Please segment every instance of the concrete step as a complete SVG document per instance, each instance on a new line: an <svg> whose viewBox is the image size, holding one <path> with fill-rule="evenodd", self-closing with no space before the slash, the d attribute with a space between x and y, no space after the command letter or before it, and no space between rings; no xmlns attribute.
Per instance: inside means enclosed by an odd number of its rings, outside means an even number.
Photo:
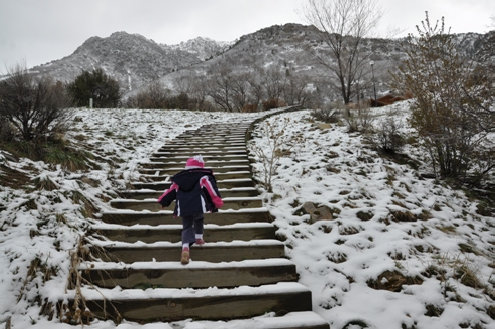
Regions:
<svg viewBox="0 0 495 329"><path fill-rule="evenodd" d="M87 240L90 245L90 253L95 257L107 262L119 262L130 263L144 261L179 262L181 253L181 243L159 242L150 244L140 243L128 243L96 240L88 237ZM192 246L191 251L191 259L195 261L218 262L225 262L240 261L252 259L283 258L285 256L283 243L277 240L257 240L253 241L242 241L207 243L199 247Z"/></svg>
<svg viewBox="0 0 495 329"><path fill-rule="evenodd" d="M197 147L192 147L185 145L166 145L160 148L157 152L165 152L182 151L186 151L195 154L201 153L203 151L215 151L219 150L232 151L243 151L247 152L247 148L246 148L245 144L241 146L231 146L225 145L213 147L209 146Z"/></svg>
<svg viewBox="0 0 495 329"><path fill-rule="evenodd" d="M254 187L254 182L249 178L242 178L238 179L231 179L217 180L217 188L227 188L250 187ZM169 188L171 184L169 181L164 181L160 182L136 182L131 185L136 189L144 189L161 190L163 191Z"/></svg>
<svg viewBox="0 0 495 329"><path fill-rule="evenodd" d="M225 143L223 144L241 143L245 143L245 137L219 136L185 136L183 137L175 139L169 143L183 143L184 145L188 145L197 143L208 144Z"/></svg>
<svg viewBox="0 0 495 329"><path fill-rule="evenodd" d="M304 312L291 312L281 316L276 316L268 314L263 316L246 319L241 319L226 321L191 321L187 323L192 327L190 328L210 328L233 329L247 328L260 329L330 329L329 324L319 315L314 312L308 311Z"/></svg>
<svg viewBox="0 0 495 329"><path fill-rule="evenodd" d="M166 175L171 176L183 170L184 170L184 164L181 166L165 169L141 168L137 169L142 174L162 176ZM212 167L208 166L205 168L210 169L214 172L215 176L219 173L231 172L246 171L250 171L251 167L248 165L234 165L232 166Z"/></svg>
<svg viewBox="0 0 495 329"><path fill-rule="evenodd" d="M135 200L129 199L115 199L110 201L110 206L117 209L145 210L154 211L159 211L163 209L156 199ZM233 209L254 208L263 207L262 199L258 197L242 197L236 198L230 197L232 198L223 198L224 204L222 209Z"/></svg>
<svg viewBox="0 0 495 329"><path fill-rule="evenodd" d="M188 149L176 149L178 150L159 151L152 154L152 156L157 157L171 157L179 155L186 156L190 156L195 155L199 153L204 157L214 155L245 155L248 151L245 149L223 150L217 149L207 150L203 150L199 152L192 152Z"/></svg>
<svg viewBox="0 0 495 329"><path fill-rule="evenodd" d="M233 172L226 172L214 173L215 177L218 180L231 179L250 178L249 179L253 176L252 175L250 171L237 171ZM157 176L159 175L142 175L140 178L145 180L149 182L154 181L162 181L166 180L172 175Z"/></svg>
<svg viewBox="0 0 495 329"><path fill-rule="evenodd" d="M243 147L245 147L247 143L238 141L232 142L209 142L205 141L201 142L197 141L179 141L175 140L166 144L166 146L170 147L171 146L175 146L193 148L205 148L209 147L218 148Z"/></svg>
<svg viewBox="0 0 495 329"><path fill-rule="evenodd" d="M106 319L110 318L115 319L121 318L131 321L143 322L160 321L168 322L187 319L200 320L228 320L236 318L248 318L261 315L270 312L281 315L291 312L297 312L312 311L311 290L296 282L282 282L275 284L252 287L242 286L230 289L226 288L214 288L190 290L186 289L172 289L162 288L142 290L138 289L126 289L122 290L99 288L98 290L86 287L81 288L81 292L85 299L87 307L92 310L97 318ZM76 294L73 290L68 294Z"/></svg>
<svg viewBox="0 0 495 329"><path fill-rule="evenodd" d="M166 161L154 162L148 161L139 164L144 168L151 168L155 170L161 169L180 168L184 168L186 160L182 161L173 161ZM206 163L206 167L210 168L215 167L221 167L244 166L249 166L250 164L249 159L235 159L237 160L209 161Z"/></svg>
<svg viewBox="0 0 495 329"><path fill-rule="evenodd" d="M150 243L167 241L173 243L181 241L181 234L182 228L180 218L173 223L175 224L154 226L144 225L125 226L112 224L98 224L91 226L90 231L93 234L101 235L110 240L132 243L140 241L146 243ZM205 224L204 239L208 242L216 242L247 241L263 239L273 239L276 235L276 229L272 224L266 223L242 223L222 226L211 224Z"/></svg>
<svg viewBox="0 0 495 329"><path fill-rule="evenodd" d="M172 223L175 224L180 222L180 218L174 217L171 210L168 210L156 212L125 210L118 211L106 211L101 214L101 220L105 223L129 226L136 225L150 225L155 226ZM226 225L230 225L238 223L247 223L272 222L271 214L264 208L257 208L255 209L229 210L221 210L217 213L209 213L205 214L205 224Z"/></svg>
<svg viewBox="0 0 495 329"><path fill-rule="evenodd" d="M241 138L245 137L246 132L246 128L241 131L237 131L221 130L198 130L187 134L183 134L177 137L177 138L182 139L180 138L195 137L237 137Z"/></svg>
<svg viewBox="0 0 495 329"><path fill-rule="evenodd" d="M232 127L224 126L222 127L221 125L208 127L207 128L203 127L194 131L188 131L188 135L201 135L199 136L208 135L223 134L234 135L244 135L249 127L244 125L240 127L239 127L234 123L235 127L233 130Z"/></svg>
<svg viewBox="0 0 495 329"><path fill-rule="evenodd" d="M208 164L212 161L220 161L243 160L248 160L248 155L244 153L245 154L227 154L207 155L202 156L206 164ZM151 162L163 162L167 161L174 162L181 162L185 163L186 160L192 156L190 155L177 155L175 156L168 156L150 157L149 160Z"/></svg>
<svg viewBox="0 0 495 329"><path fill-rule="evenodd" d="M233 288L239 286L256 286L281 282L297 281L295 266L291 261L282 258L278 259L248 260L239 262L231 262L213 263L197 261L192 262L185 267L178 262L138 262L128 265L120 263L96 262L85 263L80 266L83 278L100 287L111 288L118 286L125 289L172 288L191 288L196 289L212 287L225 288Z"/></svg>
<svg viewBox="0 0 495 329"><path fill-rule="evenodd" d="M164 191L162 190L158 191L154 190L148 190L145 189L141 190L128 190L119 192L119 194L122 198L131 199L141 200L146 199L158 199ZM244 187L246 188L219 189L221 196L225 198L234 197L249 197L258 196L259 194L257 189L252 187Z"/></svg>
<svg viewBox="0 0 495 329"><path fill-rule="evenodd" d="M244 139L246 131L246 130L241 131L237 132L221 131L205 131L199 130L192 133L184 134L179 136L175 138L175 140L192 139L200 139L204 140L204 138L227 138L231 137L240 138Z"/></svg>

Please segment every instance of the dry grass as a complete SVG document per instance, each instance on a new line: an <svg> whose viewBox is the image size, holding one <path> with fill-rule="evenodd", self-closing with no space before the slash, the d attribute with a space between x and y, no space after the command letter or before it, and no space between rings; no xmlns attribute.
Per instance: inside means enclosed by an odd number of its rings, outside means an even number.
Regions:
<svg viewBox="0 0 495 329"><path fill-rule="evenodd" d="M0 185L3 186L13 188L19 188L25 186L29 181L29 177L24 173L18 170L9 167L1 163L0 168Z"/></svg>
<svg viewBox="0 0 495 329"><path fill-rule="evenodd" d="M58 313L60 321L74 325L77 324L83 325L88 324L96 317L92 309L88 306L88 302L82 292L82 286L86 285L100 293L103 298L103 310L104 318L110 318L109 308L115 322L120 323L123 318L114 305L100 292L98 288L89 281L83 277L80 267L81 262L91 258L90 249L85 243L85 237L81 235L75 248L70 254L70 268L66 288L66 294L68 290L74 290L74 298L66 303L59 303L58 308ZM53 312L50 307L46 307L48 312Z"/></svg>
<svg viewBox="0 0 495 329"><path fill-rule="evenodd" d="M405 284L409 285L414 284L422 284L423 280L418 277L408 277L396 270L394 271L389 271L387 270L378 276L376 280L368 280L367 282L368 286L374 289L386 290L394 292L399 292L402 290L402 286Z"/></svg>
<svg viewBox="0 0 495 329"><path fill-rule="evenodd" d="M493 291L488 284L483 283L477 275L477 270L472 261L460 253L456 255L451 255L447 253L435 256L432 262L422 274L427 277L434 277L443 283L443 293L446 298L448 292L452 290L452 287L448 284L448 280L452 278L464 285L476 289L482 289L488 295L493 294Z"/></svg>

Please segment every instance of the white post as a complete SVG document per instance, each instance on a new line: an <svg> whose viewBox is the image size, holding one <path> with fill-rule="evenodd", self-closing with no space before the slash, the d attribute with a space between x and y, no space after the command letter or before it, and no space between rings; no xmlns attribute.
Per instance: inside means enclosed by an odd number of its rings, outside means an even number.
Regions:
<svg viewBox="0 0 495 329"><path fill-rule="evenodd" d="M93 108L93 99L91 98L89 98L89 108Z"/></svg>

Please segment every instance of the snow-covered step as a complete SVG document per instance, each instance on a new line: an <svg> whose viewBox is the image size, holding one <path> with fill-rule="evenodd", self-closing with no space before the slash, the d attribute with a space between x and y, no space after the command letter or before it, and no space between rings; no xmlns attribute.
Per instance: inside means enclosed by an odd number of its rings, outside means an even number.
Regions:
<svg viewBox="0 0 495 329"><path fill-rule="evenodd" d="M203 137L195 136L184 136L180 138L177 138L167 143L166 145L172 145L180 143L189 144L201 143L202 144L226 144L241 143L245 143L245 138L243 137L219 136L219 137L212 135L207 136L201 136Z"/></svg>
<svg viewBox="0 0 495 329"><path fill-rule="evenodd" d="M185 160L181 161L172 160L168 161L164 161L156 162L147 161L139 164L144 168L163 169L182 167L183 168L185 164ZM243 159L218 160L207 161L205 166L209 167L242 166L250 165L248 158Z"/></svg>
<svg viewBox="0 0 495 329"><path fill-rule="evenodd" d="M158 211L162 210L162 206L158 203L156 199L135 200L131 199L115 199L110 201L110 206L117 209L147 210L154 211ZM263 206L261 197L223 197L224 204L222 209L233 209L252 208L261 207Z"/></svg>
<svg viewBox="0 0 495 329"><path fill-rule="evenodd" d="M227 147L240 146L245 147L246 145L245 141L221 141L223 142L217 141L211 141L207 140L199 141L174 140L167 143L167 146L172 146L177 145L183 147L185 146L190 147L216 147L223 148Z"/></svg>
<svg viewBox="0 0 495 329"><path fill-rule="evenodd" d="M139 190L130 190L120 191L119 195L124 198L141 200L146 199L158 199L163 192L162 190L158 191L149 189L143 189ZM239 188L224 188L218 189L222 197L251 197L259 195L258 190L253 187L243 187Z"/></svg>
<svg viewBox="0 0 495 329"><path fill-rule="evenodd" d="M122 210L117 210L115 211L106 211L101 214L100 218L104 223L124 225L128 226L135 225L159 225L180 223L180 218L174 217L171 210L164 210L156 212L146 211ZM273 220L266 208L249 208L251 209L229 210L220 209L219 212L213 214L209 213L205 214L205 223L220 225L229 225L237 223L270 222ZM171 206L169 209L173 209Z"/></svg>
<svg viewBox="0 0 495 329"><path fill-rule="evenodd" d="M103 261L131 263L142 261L151 261L155 260L164 262L179 261L181 252L181 243L159 242L148 244L140 242L134 243L103 241L87 238L90 245L90 251L92 255L99 258ZM255 240L251 241L243 241L221 242L206 243L202 246L193 246L190 251L191 261L221 262L240 261L250 259L282 258L285 256L283 243L277 240Z"/></svg>
<svg viewBox="0 0 495 329"><path fill-rule="evenodd" d="M228 140L233 138L242 139L244 140L246 136L247 130L243 130L242 132L205 132L201 131L196 134L192 134L180 136L179 140L183 139L192 138L196 138L200 140L204 140L210 138L223 138Z"/></svg>
<svg viewBox="0 0 495 329"><path fill-rule="evenodd" d="M194 136L198 136L213 135L226 136L237 135L241 136L245 134L248 127L245 126L241 127L236 127L236 129L230 129L230 128L226 126L222 127L223 126L220 126L216 127L201 127L201 128L194 131L190 131L185 134L180 135L183 136L187 135Z"/></svg>
<svg viewBox="0 0 495 329"><path fill-rule="evenodd" d="M286 259L280 258L249 260L230 262L213 263L200 261L193 261L186 266L182 265L178 261L172 262L137 262L130 264L107 262L90 262L81 264L80 269L85 279L100 287L111 288L118 286L127 289L137 288L146 289L151 287L170 288L206 288L210 287L231 288L243 285L247 286L251 285L270 284L281 282L297 281L297 276L294 263Z"/></svg>
<svg viewBox="0 0 495 329"><path fill-rule="evenodd" d="M90 230L93 233L101 235L110 240L133 243L140 241L146 243L152 243L161 241L178 242L181 240L181 235L182 227L179 220L175 220L173 224L156 226L144 225L125 226L113 224L105 224L103 223L91 226ZM276 235L276 229L271 223L240 223L229 225L223 225L205 224L204 240L210 242L219 242L221 241L228 242L236 240L242 241L246 241L264 239L273 239Z"/></svg>
<svg viewBox="0 0 495 329"><path fill-rule="evenodd" d="M254 183L251 178L240 178L236 179L227 179L217 180L217 186L220 188L224 188L247 187L254 187ZM145 182L147 183L139 182L131 183L135 189L145 189L160 190L165 191L163 190L170 188L171 182L167 180L160 182Z"/></svg>
<svg viewBox="0 0 495 329"><path fill-rule="evenodd" d="M167 175L173 175L183 170L185 163L180 166L164 169L143 168L139 168L138 171L143 174L160 176ZM225 166L217 167L207 166L207 168L212 170L216 176L219 173L229 172L246 171L250 171L251 166L247 165L227 165Z"/></svg>
<svg viewBox="0 0 495 329"><path fill-rule="evenodd" d="M203 135L210 134L227 134L231 135L240 134L244 134L249 126L250 125L242 125L242 126L237 123L233 123L233 124L235 128L233 128L228 125L208 126L204 126L197 130L189 134L195 135L199 135L199 134Z"/></svg>
<svg viewBox="0 0 495 329"><path fill-rule="evenodd" d="M232 137L228 136L226 137L206 136L200 137L196 137L192 136L194 137L184 137L175 139L170 143L183 143L187 145L192 144L199 143L206 144L211 143L215 144L222 143L228 144L239 143L245 143L246 139L243 137Z"/></svg>
<svg viewBox="0 0 495 329"><path fill-rule="evenodd" d="M243 127L235 129L230 129L227 127L213 127L205 129L201 128L195 131L188 134L186 135L199 136L211 135L228 136L243 136L246 132L247 128L248 127L244 126Z"/></svg>
<svg viewBox="0 0 495 329"><path fill-rule="evenodd" d="M245 154L223 154L207 155L203 155L203 160L204 158L205 163L209 163L211 161L222 161L243 160L247 160L249 155ZM173 155L171 156L153 156L149 158L150 162L160 162L164 161L179 162L184 162L192 155Z"/></svg>
<svg viewBox="0 0 495 329"><path fill-rule="evenodd" d="M329 329L329 324L321 316L314 312L310 311L303 311L301 312L292 312L279 316L277 316L272 313L266 314L262 316L245 319L241 319L226 321L210 321L206 320L202 321L192 321L187 323L193 328L210 328L233 329L247 328L258 329Z"/></svg>
<svg viewBox="0 0 495 329"><path fill-rule="evenodd" d="M295 282L282 282L277 284L263 285L256 287L242 286L234 288L178 289L157 288L144 290L140 289L93 289L84 287L80 290L85 299L87 307L91 309L98 318L106 319L111 318L117 319L121 317L127 320L142 322L161 321L174 321L187 319L200 320L229 320L235 318L249 318L271 312L282 315L291 312L312 311L311 291L307 287ZM75 291L69 291L68 294L75 294Z"/></svg>
<svg viewBox="0 0 495 329"><path fill-rule="evenodd" d="M165 152L182 151L180 152L187 151L193 152L195 153L203 151L214 151L218 150L233 151L247 151L247 149L245 145L239 146L228 146L226 145L214 147L209 146L199 147L193 147L185 145L165 145L158 150L158 152Z"/></svg>
<svg viewBox="0 0 495 329"><path fill-rule="evenodd" d="M219 149L205 150L199 151L203 157L207 156L216 155L242 155L247 153L247 151L244 147L244 149L236 149L232 150L228 149L221 150ZM178 149L180 150L159 151L152 154L152 156L159 157L171 157L179 155L190 156L196 154L187 149Z"/></svg>
<svg viewBox="0 0 495 329"><path fill-rule="evenodd" d="M228 172L214 173L215 176L217 180L231 179L242 178L251 178L252 176L250 171L230 171ZM140 179L141 178L147 181L159 181L168 180L166 179L172 175L156 176L158 175L141 175ZM178 170L176 173L179 172Z"/></svg>

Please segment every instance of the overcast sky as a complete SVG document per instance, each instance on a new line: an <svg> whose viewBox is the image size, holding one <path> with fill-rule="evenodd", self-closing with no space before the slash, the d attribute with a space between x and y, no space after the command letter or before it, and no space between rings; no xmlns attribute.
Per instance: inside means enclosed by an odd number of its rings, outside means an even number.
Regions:
<svg viewBox="0 0 495 329"><path fill-rule="evenodd" d="M116 31L123 31L140 34L159 43L174 44L200 36L207 37L220 41L233 41L241 36L275 24L294 23L306 23L301 10L306 0L0 0L0 73L18 63L25 64L30 67L69 55L90 36L106 37ZM446 25L452 27L452 32L486 32L495 28L495 0L376 0L384 13L376 32L381 36L390 36L391 31L401 30L403 35L414 31L414 26L422 21L425 16L424 12L429 10L430 18L437 20L445 15Z"/></svg>

